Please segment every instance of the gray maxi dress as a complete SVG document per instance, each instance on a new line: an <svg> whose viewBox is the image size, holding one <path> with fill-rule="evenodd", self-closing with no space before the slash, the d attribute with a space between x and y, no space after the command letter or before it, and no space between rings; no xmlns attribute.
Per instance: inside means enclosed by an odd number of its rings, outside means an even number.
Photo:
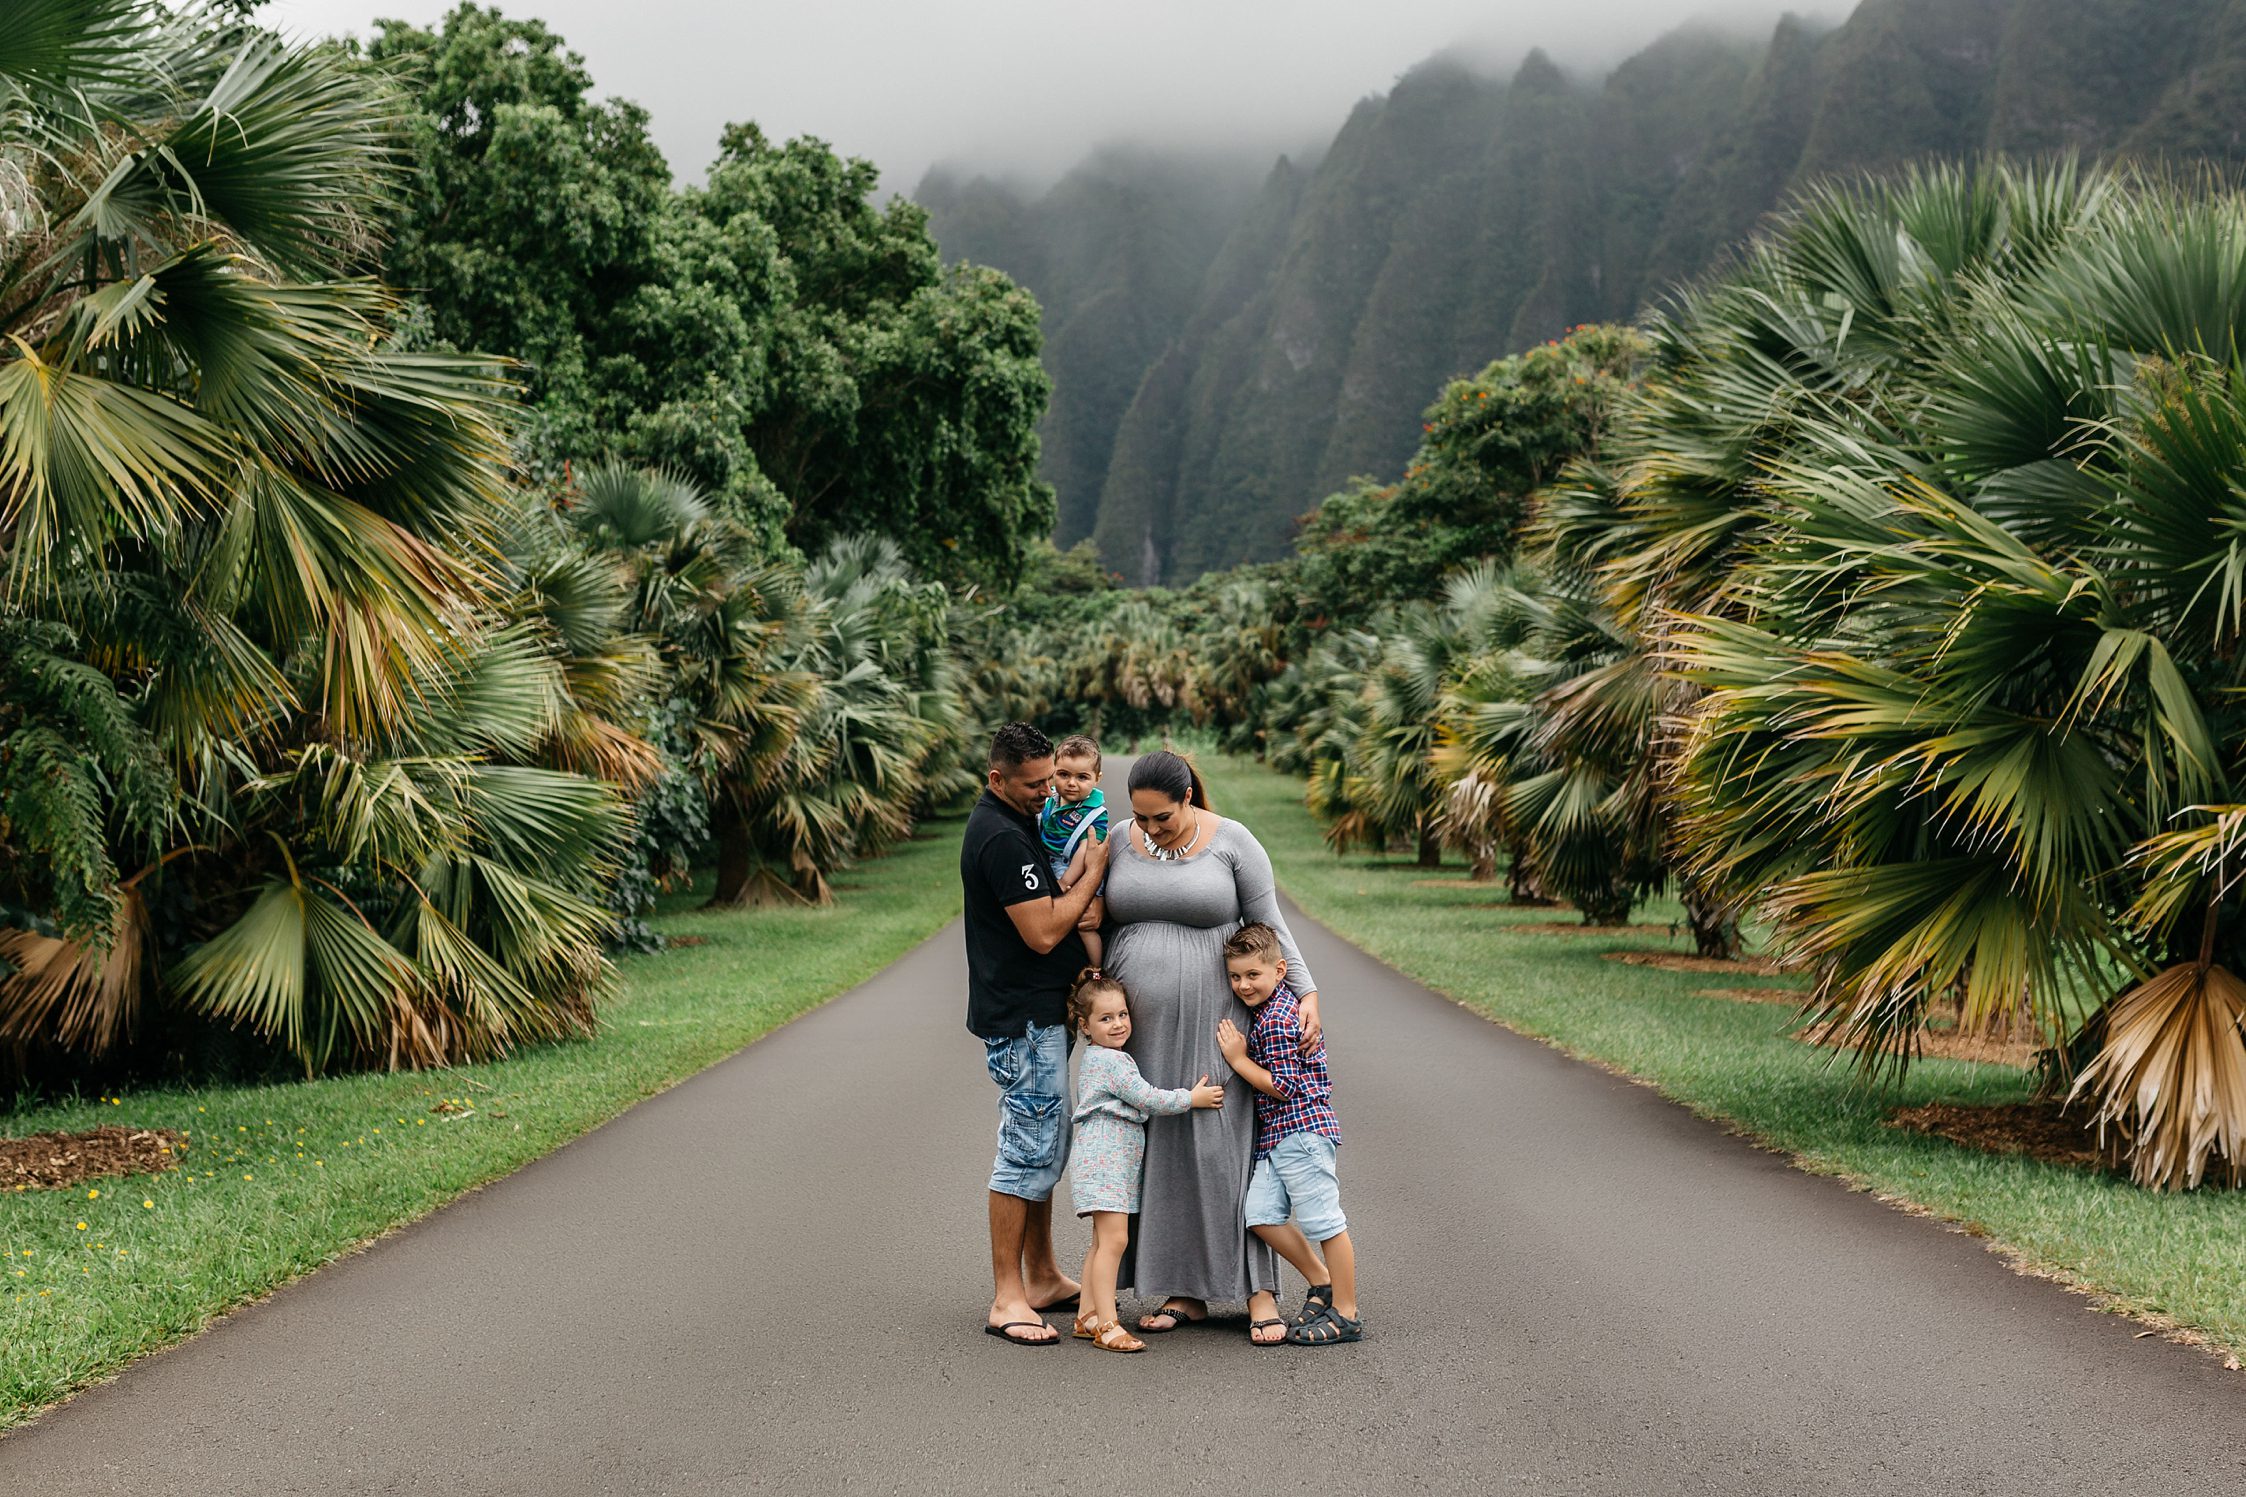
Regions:
<svg viewBox="0 0 2246 1497"><path fill-rule="evenodd" d="M1148 1297L1188 1297L1224 1304L1244 1303L1252 1292L1278 1288L1278 1256L1244 1227L1244 1201L1253 1154L1253 1090L1232 1073L1216 1044L1216 1024L1227 1016L1245 1031L1251 1014L1229 991L1221 944L1245 922L1260 919L1279 933L1293 989L1307 993L1317 987L1279 910L1271 862L1255 836L1237 822L1222 819L1205 847L1180 862L1158 862L1139 850L1126 829L1110 862L1104 896L1113 931L1105 965L1126 988L1134 1026L1128 1050L1148 1083L1163 1089L1190 1087L1203 1073L1225 1085L1224 1107L1150 1119L1147 1128L1142 1202L1118 1283Z"/></svg>

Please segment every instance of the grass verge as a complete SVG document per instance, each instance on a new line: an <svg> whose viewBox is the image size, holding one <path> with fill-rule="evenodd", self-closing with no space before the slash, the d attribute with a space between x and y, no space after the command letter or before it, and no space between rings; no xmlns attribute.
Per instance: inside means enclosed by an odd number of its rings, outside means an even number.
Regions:
<svg viewBox="0 0 2246 1497"><path fill-rule="evenodd" d="M704 943L622 961L623 988L595 1039L537 1047L501 1062L440 1072L347 1075L298 1084L150 1091L0 1114L0 1134L77 1130L104 1123L180 1129L191 1136L182 1166L162 1175L97 1180L75 1189L0 1194L0 1430L144 1354L193 1334L214 1318L543 1155L873 975L957 913L956 851L960 822L935 823L910 845L844 875L835 907L706 913L689 894L669 900L657 928Z"/></svg>
<svg viewBox="0 0 2246 1497"><path fill-rule="evenodd" d="M1286 892L1316 919L1391 966L1510 1028L1643 1080L1689 1108L1824 1172L1964 1226L2027 1268L2095 1292L2114 1308L2181 1327L2231 1353L2246 1351L2246 1191L2160 1196L2106 1174L1982 1152L1885 1125L1894 1108L1933 1101L1996 1103L2025 1100L2030 1088L2022 1071L1943 1059L1918 1062L1900 1087L1867 1087L1828 1055L1790 1038L1793 1009L1702 995L1723 986L1802 986L1801 978L1678 973L1608 961L1602 953L1629 948L1690 952L1674 902L1657 902L1637 912L1638 929L1606 935L1522 931L1519 926L1553 922L1552 912L1504 907L1502 889L1468 885L1455 863L1431 883L1429 872L1393 858L1333 855L1301 801L1301 782L1246 759L1202 755L1218 809L1239 814L1270 851Z"/></svg>

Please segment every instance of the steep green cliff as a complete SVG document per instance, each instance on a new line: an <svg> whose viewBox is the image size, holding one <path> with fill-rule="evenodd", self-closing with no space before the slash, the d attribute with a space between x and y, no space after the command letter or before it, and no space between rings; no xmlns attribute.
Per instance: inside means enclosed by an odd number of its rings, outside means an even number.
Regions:
<svg viewBox="0 0 2246 1497"><path fill-rule="evenodd" d="M1047 369L1067 374L1056 382L1043 426L1041 476L1054 485L1060 503L1057 536L1065 545L1090 534L1119 424L1149 368L1173 341L1198 303L1210 266L1237 223L1256 170L1238 163L1166 158L1138 152L1108 151L1091 157L1034 202L1000 183L933 172L916 192L948 257L1001 267L1015 265L1042 303Z"/></svg>

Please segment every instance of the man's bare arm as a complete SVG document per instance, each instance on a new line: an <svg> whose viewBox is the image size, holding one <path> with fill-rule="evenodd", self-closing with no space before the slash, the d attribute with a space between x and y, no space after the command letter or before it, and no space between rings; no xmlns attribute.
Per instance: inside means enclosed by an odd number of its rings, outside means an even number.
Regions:
<svg viewBox="0 0 2246 1497"><path fill-rule="evenodd" d="M1109 847L1103 842L1094 842L1086 846L1084 874L1075 887L1054 898L1025 900L1005 907L1024 943L1039 954L1049 953L1075 929L1097 895L1107 861Z"/></svg>

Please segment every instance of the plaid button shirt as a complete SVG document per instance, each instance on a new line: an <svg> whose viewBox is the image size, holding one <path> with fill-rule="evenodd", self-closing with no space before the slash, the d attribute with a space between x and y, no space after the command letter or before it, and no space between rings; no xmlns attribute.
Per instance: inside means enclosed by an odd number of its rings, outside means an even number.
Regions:
<svg viewBox="0 0 2246 1497"><path fill-rule="evenodd" d="M1290 986L1282 981L1270 999L1256 1009L1246 1048L1249 1058L1270 1072L1278 1097L1256 1094L1254 1158L1261 1160L1288 1134L1306 1132L1321 1134L1338 1145L1341 1140L1337 1116L1330 1102L1331 1086L1323 1040L1306 1057L1300 1050L1301 1021L1298 1001Z"/></svg>

